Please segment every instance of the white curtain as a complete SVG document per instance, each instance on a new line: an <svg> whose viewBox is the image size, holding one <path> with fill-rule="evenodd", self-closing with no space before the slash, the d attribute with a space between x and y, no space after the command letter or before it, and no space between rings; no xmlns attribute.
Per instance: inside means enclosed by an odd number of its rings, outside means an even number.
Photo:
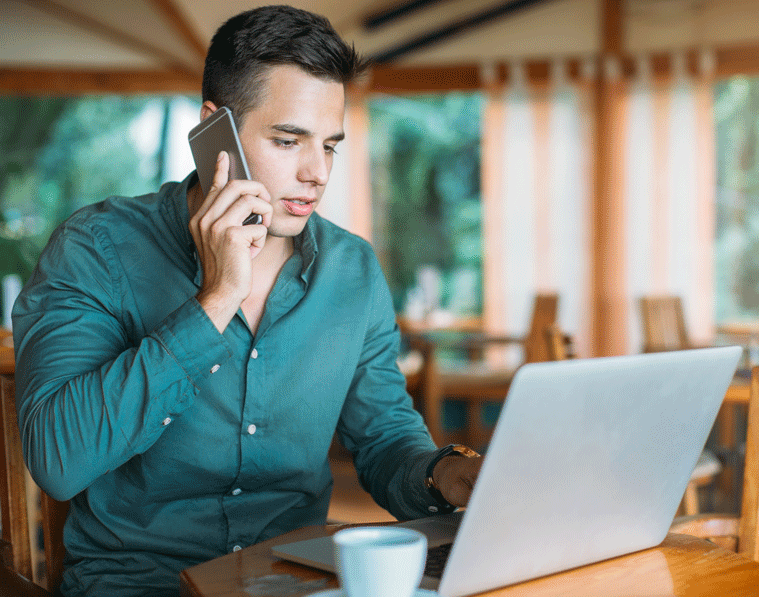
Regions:
<svg viewBox="0 0 759 597"><path fill-rule="evenodd" d="M709 85L699 85L687 71L684 56L675 54L671 59L673 75L667 82L653 82L646 58L639 59L636 78L631 85L627 100L624 202L626 207L626 233L628 321L628 352L638 352L642 346L641 320L637 301L640 296L651 294L672 294L682 297L686 316L686 325L693 339L708 340L713 326L711 283L713 260L705 246L713 243L708 219L714 208L714 187L704 188L711 180L699 172L699 151L704 151L703 128L714 125L699 112L698 93L708 92Z"/></svg>
<svg viewBox="0 0 759 597"><path fill-rule="evenodd" d="M510 334L522 335L528 331L534 296L540 292L557 292L560 297L560 326L575 336L580 351L587 351L590 247L589 177L588 108L584 90L567 82L564 63L557 63L553 69L552 81L547 89L531 89L525 79L521 65L512 65L510 84L501 97L504 111L501 200L485 217L499 218L500 238L494 243L485 238L485 247L492 247L496 254L488 257L500 261L502 270L501 296L486 299L502 301L502 308L494 310L504 319L496 327Z"/></svg>

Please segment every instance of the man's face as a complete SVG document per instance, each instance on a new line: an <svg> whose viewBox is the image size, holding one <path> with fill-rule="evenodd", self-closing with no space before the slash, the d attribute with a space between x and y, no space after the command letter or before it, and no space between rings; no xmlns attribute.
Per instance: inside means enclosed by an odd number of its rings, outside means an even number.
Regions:
<svg viewBox="0 0 759 597"><path fill-rule="evenodd" d="M281 237L291 237L300 233L323 195L331 170L335 146L343 138L344 88L342 83L317 78L294 66L276 66L269 70L260 104L245 114L239 133L252 178L265 186L271 197L273 212L269 235Z"/></svg>

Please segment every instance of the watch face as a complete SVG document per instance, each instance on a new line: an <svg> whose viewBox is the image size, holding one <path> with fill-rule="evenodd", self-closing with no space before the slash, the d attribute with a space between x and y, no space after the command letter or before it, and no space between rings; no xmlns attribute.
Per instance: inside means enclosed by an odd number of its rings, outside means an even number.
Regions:
<svg viewBox="0 0 759 597"><path fill-rule="evenodd" d="M470 448L466 446L461 445L457 445L452 448L453 452L457 453L465 457L471 458L480 456L480 454Z"/></svg>

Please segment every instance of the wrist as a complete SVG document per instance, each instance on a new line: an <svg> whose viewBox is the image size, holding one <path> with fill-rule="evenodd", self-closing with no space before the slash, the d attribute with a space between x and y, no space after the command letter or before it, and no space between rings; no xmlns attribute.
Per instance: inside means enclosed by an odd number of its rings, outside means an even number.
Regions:
<svg viewBox="0 0 759 597"><path fill-rule="evenodd" d="M439 504L441 512L448 512L452 511L456 508L446 500L441 491L442 484L441 481L445 476L444 474L447 468L451 465L454 458L472 458L481 456L476 452L466 446L455 444L451 444L442 449L430 463L427 469L425 479L425 484L430 494L435 500Z"/></svg>
<svg viewBox="0 0 759 597"><path fill-rule="evenodd" d="M242 301L236 302L225 293L214 293L210 291L201 290L195 297L203 310L220 333L224 331L236 313Z"/></svg>

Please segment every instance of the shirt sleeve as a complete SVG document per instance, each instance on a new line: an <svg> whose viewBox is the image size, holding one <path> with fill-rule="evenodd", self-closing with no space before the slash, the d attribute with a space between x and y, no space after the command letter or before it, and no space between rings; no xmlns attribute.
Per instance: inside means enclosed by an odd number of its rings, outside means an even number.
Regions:
<svg viewBox="0 0 759 597"><path fill-rule="evenodd" d="M370 315L361 356L338 426L338 435L345 446L353 452L355 465L362 485L378 504L400 519L412 519L438 512L438 504L424 485L427 467L438 452L420 415L413 407L412 399L406 391L405 379L397 365L400 341L391 295L378 263L368 306Z"/></svg>
<svg viewBox="0 0 759 597"><path fill-rule="evenodd" d="M231 358L225 342L194 297L189 298L137 344L129 340L121 310L122 291L116 255L106 233L82 224L65 223L52 237L33 274L13 307L13 320L16 351L17 410L25 459L35 480L53 499L70 499L99 477L152 446L172 419L190 407L200 381L211 373L213 365Z"/></svg>

